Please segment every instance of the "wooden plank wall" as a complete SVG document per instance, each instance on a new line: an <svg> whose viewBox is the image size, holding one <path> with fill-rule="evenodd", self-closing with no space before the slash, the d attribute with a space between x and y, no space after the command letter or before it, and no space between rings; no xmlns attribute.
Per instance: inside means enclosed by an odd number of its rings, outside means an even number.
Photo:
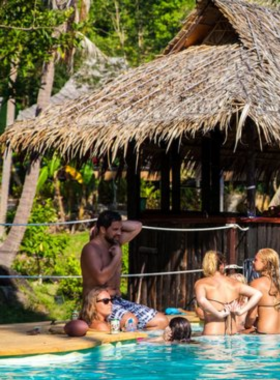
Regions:
<svg viewBox="0 0 280 380"><path fill-rule="evenodd" d="M197 269L201 269L202 259L205 252L210 249L218 250L228 255L229 251L228 242L228 230L223 230L204 232L182 232L151 230L143 230L140 235L130 244L130 273L140 273L145 262L144 273L164 272ZM196 274L185 274L143 277L142 284L139 278L133 278L129 280L129 298L162 311L168 307L190 308L190 303L194 295L194 282L203 275L197 272ZM253 257L259 248L270 247L280 253L280 224L255 224L242 225L251 227L247 233L236 229L236 242L235 247L237 260L236 264L242 265L244 259ZM173 223L172 228L200 228L213 227L213 224L187 225L183 223ZM161 227L170 227L170 223L165 225L160 223ZM156 223L148 224L156 227Z"/></svg>

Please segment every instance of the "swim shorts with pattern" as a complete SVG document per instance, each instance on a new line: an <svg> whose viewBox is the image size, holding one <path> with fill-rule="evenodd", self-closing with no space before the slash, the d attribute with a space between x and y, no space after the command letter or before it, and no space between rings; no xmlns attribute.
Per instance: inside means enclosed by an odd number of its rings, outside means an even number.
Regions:
<svg viewBox="0 0 280 380"><path fill-rule="evenodd" d="M141 329L145 328L148 322L154 318L157 313L157 311L144 305L139 304L126 300L121 297L115 296L113 299L113 309L111 314L108 319L109 320L116 319L121 320L124 315L128 312L130 312L135 315L138 319L138 324L136 328Z"/></svg>

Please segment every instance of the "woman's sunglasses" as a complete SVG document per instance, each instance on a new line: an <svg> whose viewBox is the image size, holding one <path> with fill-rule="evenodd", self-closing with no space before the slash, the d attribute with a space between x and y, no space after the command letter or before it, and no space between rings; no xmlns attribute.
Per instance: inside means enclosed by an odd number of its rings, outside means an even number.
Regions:
<svg viewBox="0 0 280 380"><path fill-rule="evenodd" d="M105 298L103 299L98 300L95 302L99 303L97 302L103 302L103 304L108 305L110 301L112 304L112 299L110 298Z"/></svg>

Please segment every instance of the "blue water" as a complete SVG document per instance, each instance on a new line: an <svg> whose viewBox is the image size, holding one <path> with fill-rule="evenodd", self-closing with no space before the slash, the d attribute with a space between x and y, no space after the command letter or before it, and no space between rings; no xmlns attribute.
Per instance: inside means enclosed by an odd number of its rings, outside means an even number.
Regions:
<svg viewBox="0 0 280 380"><path fill-rule="evenodd" d="M230 337L199 337L194 339L199 343L195 345L155 344L143 342L137 343L118 343L114 345L107 345L89 350L60 355L43 355L21 358L0 358L0 380L26 379L43 380L50 379L77 380L75 379L116 380L126 379L133 380L184 379L200 380L217 379L248 379L252 380L259 379L280 379L280 336L254 336L243 335Z"/></svg>

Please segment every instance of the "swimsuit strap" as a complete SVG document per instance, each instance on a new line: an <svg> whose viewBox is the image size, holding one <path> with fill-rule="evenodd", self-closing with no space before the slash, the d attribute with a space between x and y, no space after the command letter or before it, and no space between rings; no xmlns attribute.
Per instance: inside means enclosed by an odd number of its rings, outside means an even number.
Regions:
<svg viewBox="0 0 280 380"><path fill-rule="evenodd" d="M225 334L223 335L228 335L228 331L231 336L233 328L232 323L234 318L235 321L235 318L230 314L226 317L225 318ZM228 302L224 302L217 300L208 298L208 301L211 301L216 302L220 304L224 307L227 305L239 300L239 297L236 297L238 298L231 300L233 301Z"/></svg>
<svg viewBox="0 0 280 380"><path fill-rule="evenodd" d="M280 305L280 301L275 304L273 305L268 305L262 304L264 305L258 305L258 307L265 307L269 308L270 307L275 308Z"/></svg>
<svg viewBox="0 0 280 380"><path fill-rule="evenodd" d="M227 305L228 305L234 302L234 301L238 301L239 299L239 297L236 297L238 298L231 300L233 301L228 302L224 302L217 300L209 298L208 299L209 301L213 301L218 303L224 306Z"/></svg>

